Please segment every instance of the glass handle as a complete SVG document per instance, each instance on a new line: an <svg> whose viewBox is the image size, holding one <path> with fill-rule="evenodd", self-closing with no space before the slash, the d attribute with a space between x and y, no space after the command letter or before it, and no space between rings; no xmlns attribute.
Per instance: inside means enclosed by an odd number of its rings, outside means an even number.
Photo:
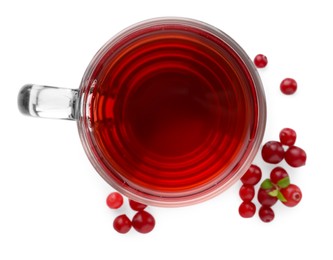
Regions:
<svg viewBox="0 0 333 260"><path fill-rule="evenodd" d="M76 89L70 89L54 87L39 85L31 84L27 84L22 87L18 95L18 105L19 109L23 114L36 117L62 119L73 120L77 120L78 108L78 95L79 91Z"/></svg>

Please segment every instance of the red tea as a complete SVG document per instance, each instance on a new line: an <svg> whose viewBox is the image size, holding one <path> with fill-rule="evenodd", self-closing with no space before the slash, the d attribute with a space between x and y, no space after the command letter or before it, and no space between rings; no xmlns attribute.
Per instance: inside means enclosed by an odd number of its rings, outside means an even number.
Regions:
<svg viewBox="0 0 333 260"><path fill-rule="evenodd" d="M92 142L100 164L110 177L126 185L160 196L167 196L172 193L182 196L194 191L201 191L209 188L229 176L220 174L227 169L233 169L244 154L254 134L257 123L257 102L255 98L255 87L245 65L231 47L208 31L176 24L169 24L140 29L115 42L91 72L90 107L88 113Z"/></svg>

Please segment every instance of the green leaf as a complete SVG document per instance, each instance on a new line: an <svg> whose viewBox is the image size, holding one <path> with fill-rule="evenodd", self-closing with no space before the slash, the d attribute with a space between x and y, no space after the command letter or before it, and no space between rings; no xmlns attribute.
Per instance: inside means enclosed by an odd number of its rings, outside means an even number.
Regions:
<svg viewBox="0 0 333 260"><path fill-rule="evenodd" d="M279 193L280 192L276 189L268 193L269 195L273 197L277 197Z"/></svg>
<svg viewBox="0 0 333 260"><path fill-rule="evenodd" d="M286 199L280 191L278 191L277 198L282 202L286 202L287 200Z"/></svg>
<svg viewBox="0 0 333 260"><path fill-rule="evenodd" d="M274 187L270 179L265 179L261 184L261 188L265 190L272 189Z"/></svg>
<svg viewBox="0 0 333 260"><path fill-rule="evenodd" d="M285 188L289 186L290 182L290 178L288 177L286 177L278 181L277 185L281 188Z"/></svg>

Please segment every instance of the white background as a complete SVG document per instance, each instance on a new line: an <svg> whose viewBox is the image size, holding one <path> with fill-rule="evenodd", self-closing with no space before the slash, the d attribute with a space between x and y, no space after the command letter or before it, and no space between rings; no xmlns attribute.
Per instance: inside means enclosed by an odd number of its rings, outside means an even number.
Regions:
<svg viewBox="0 0 333 260"><path fill-rule="evenodd" d="M332 169L332 126L333 68L332 33L333 17L330 1L318 0L314 1L204 0L132 1L126 0L110 1L46 1L0 0L0 73L1 77L0 166L0 260L21 259L100 259L281 259L332 259L332 234L333 230L332 197L333 174ZM303 201L296 208L288 208L278 205L274 206L276 217L272 223L266 224L260 221L257 215L251 219L242 219L238 214L239 199L238 195L239 183L216 198L202 204L188 207L171 209L151 207L147 209L156 217L156 229L145 236L132 230L124 236L113 231L112 222L115 216L124 212L133 216L127 205L116 213L105 206L105 198L112 190L94 171L82 149L75 122L29 118L20 114L17 108L17 94L22 84L33 83L77 89L86 67L97 50L114 34L133 23L157 16L183 16L202 20L220 28L236 40L252 58L258 53L265 53L270 61L268 67L260 72L267 96L268 114L265 141L278 138L279 131L284 127L293 127L298 133L297 144L307 151L308 159L306 167L293 169L283 164L290 173L292 181L302 188ZM284 96L279 89L279 82L286 77L294 77L300 86L294 96ZM263 163L259 156L255 160L262 168L266 177L272 167Z"/></svg>

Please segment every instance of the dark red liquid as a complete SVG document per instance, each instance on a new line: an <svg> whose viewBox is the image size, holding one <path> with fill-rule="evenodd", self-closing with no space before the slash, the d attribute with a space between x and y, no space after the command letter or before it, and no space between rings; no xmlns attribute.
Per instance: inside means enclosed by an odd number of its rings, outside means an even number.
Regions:
<svg viewBox="0 0 333 260"><path fill-rule="evenodd" d="M97 65L91 76L94 87L90 89L91 95L91 104L89 113L92 138L91 142L95 149L99 162L111 177L124 184L153 194L167 196L172 192L181 196L193 191L208 189L228 176L220 172L236 167L237 162L246 151L256 125L257 105L254 99L254 86L245 66L231 48L211 34L195 29L173 24L142 29L117 42Z"/></svg>

